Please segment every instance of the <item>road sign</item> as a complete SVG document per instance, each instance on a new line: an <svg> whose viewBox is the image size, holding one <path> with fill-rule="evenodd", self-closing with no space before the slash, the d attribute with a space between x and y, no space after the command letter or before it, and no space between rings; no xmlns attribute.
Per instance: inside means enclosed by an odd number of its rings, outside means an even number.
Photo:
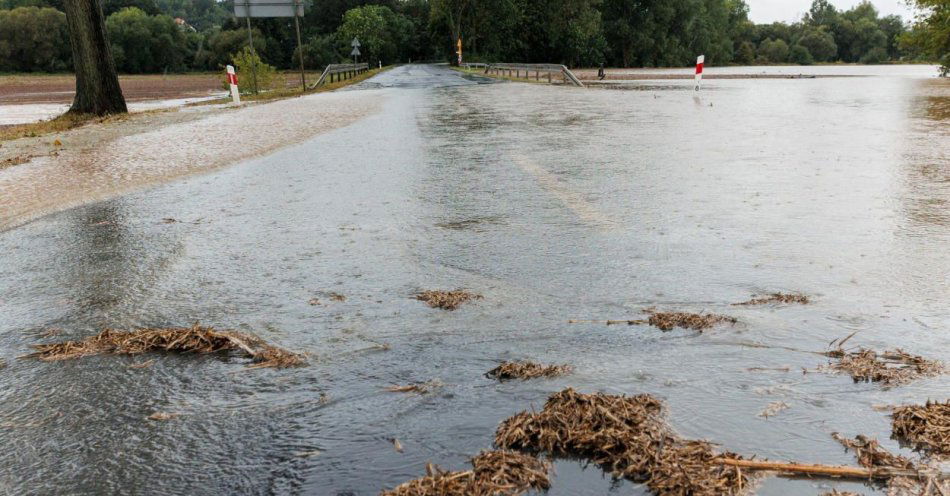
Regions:
<svg viewBox="0 0 950 496"><path fill-rule="evenodd" d="M351 52L351 57L359 57L361 54L359 48L354 46L353 50Z"/></svg>
<svg viewBox="0 0 950 496"><path fill-rule="evenodd" d="M234 0L234 13L236 17L252 17L257 18L280 17L300 17L304 16L304 3L296 0Z"/></svg>
<svg viewBox="0 0 950 496"><path fill-rule="evenodd" d="M361 47L361 45L357 37L354 37L354 38L351 43L351 46L355 49Z"/></svg>

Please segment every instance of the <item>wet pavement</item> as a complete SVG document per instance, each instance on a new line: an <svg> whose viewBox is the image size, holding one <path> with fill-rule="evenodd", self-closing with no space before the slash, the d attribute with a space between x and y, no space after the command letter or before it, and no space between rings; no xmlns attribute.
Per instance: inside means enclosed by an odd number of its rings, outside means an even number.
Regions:
<svg viewBox="0 0 950 496"><path fill-rule="evenodd" d="M859 331L849 343L875 348L894 348L950 362L950 210L950 81L907 77L710 81L698 95L687 81L628 91L482 82L431 65L396 68L358 86L370 97L385 96L382 111L297 145L220 170L47 216L0 234L0 360L0 493L14 494L261 494L370 495L422 474L428 460L453 470L491 442L497 423L520 410L540 407L548 394L569 386L585 392L653 393L668 401L673 426L685 437L711 439L729 451L781 460L855 464L829 434L878 436L887 448L909 454L889 438L889 417L873 406L947 398L950 376L934 377L889 390L842 376L800 372L826 362L821 356L789 350L821 351L834 339ZM309 367L284 370L245 370L239 358L186 356L96 357L50 364L18 359L32 343L86 337L105 327L186 326L194 322L255 333L281 347L311 353ZM567 319L639 319L642 308L725 313L739 318L739 324L698 333L637 326L568 325ZM559 461L551 495L647 494L639 485L612 481L596 468ZM482 374L509 358L573 364L576 373L565 377L498 384ZM485 297L454 312L434 310L410 298L417 290L466 288ZM758 292L802 291L815 301L807 306L731 307ZM768 479L758 495L812 495L832 486L821 481ZM423 396L385 392L387 386L437 379L446 386ZM791 407L767 420L758 414L777 400ZM169 421L146 420L154 411L180 414ZM787 367L789 371L749 372L750 367ZM836 482L870 495L877 489ZM395 452L390 438L398 438L405 452ZM153 357L153 367L128 368Z"/></svg>

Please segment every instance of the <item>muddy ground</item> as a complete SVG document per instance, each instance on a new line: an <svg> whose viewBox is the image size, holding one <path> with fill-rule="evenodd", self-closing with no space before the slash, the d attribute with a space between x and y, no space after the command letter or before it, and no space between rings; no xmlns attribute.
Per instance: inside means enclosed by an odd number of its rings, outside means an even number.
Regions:
<svg viewBox="0 0 950 496"><path fill-rule="evenodd" d="M138 75L121 75L119 79L126 101L133 102L147 100L163 100L193 98L223 93L223 74L213 73L200 74ZM70 74L52 75L0 75L0 105L51 103L69 104L74 96L75 85L74 76ZM300 73L285 72L280 75L283 79L283 84L288 87L300 86ZM314 81L319 77L319 73L307 73L308 82Z"/></svg>

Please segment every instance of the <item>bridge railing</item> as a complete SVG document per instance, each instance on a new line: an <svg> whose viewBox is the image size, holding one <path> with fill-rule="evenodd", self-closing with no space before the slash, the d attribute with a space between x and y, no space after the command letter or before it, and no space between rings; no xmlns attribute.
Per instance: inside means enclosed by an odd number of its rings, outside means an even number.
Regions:
<svg viewBox="0 0 950 496"><path fill-rule="evenodd" d="M312 89L327 82L333 82L334 80L339 81L353 77L369 70L368 63L360 63L356 64L332 64L328 65L318 80L309 87Z"/></svg>
<svg viewBox="0 0 950 496"><path fill-rule="evenodd" d="M542 73L546 75L548 82L552 82L553 75L563 75L564 81L579 87L584 87L583 83L564 65L554 64L524 64L496 63L487 65L485 72L487 74L495 74L520 77L523 72L525 78L529 79L533 71L536 80L540 80Z"/></svg>

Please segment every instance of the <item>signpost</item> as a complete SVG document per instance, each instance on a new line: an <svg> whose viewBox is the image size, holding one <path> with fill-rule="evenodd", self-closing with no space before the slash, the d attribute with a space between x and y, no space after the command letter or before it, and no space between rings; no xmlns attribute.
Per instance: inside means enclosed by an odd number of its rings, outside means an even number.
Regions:
<svg viewBox="0 0 950 496"><path fill-rule="evenodd" d="M250 19L253 17L257 18L280 17L293 17L296 30L302 84L302 88L306 90L306 82L299 19L305 12L303 0L234 0L234 12L236 17L246 17L249 40L252 52L254 51ZM257 87L255 71L255 88Z"/></svg>
<svg viewBox="0 0 950 496"><path fill-rule="evenodd" d="M353 49L350 54L354 61L354 64L356 64L359 56L362 54L359 49L361 45L358 39L355 36L351 43Z"/></svg>

